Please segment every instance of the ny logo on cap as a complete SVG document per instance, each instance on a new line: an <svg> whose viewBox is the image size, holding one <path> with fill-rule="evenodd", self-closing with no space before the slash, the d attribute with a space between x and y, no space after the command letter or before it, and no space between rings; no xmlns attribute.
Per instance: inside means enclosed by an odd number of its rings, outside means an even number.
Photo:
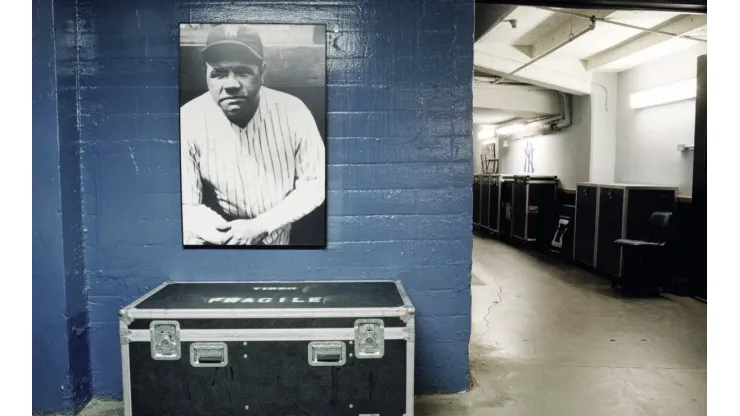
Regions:
<svg viewBox="0 0 740 416"><path fill-rule="evenodd" d="M232 37L238 37L239 27L235 25L230 25L232 26L226 26L225 29L225 36Z"/></svg>

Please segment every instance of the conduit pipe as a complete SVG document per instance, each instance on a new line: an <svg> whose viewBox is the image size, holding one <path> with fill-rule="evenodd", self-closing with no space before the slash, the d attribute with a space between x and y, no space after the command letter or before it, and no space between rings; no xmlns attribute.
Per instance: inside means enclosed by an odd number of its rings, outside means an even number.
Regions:
<svg viewBox="0 0 740 416"><path fill-rule="evenodd" d="M581 18L594 20L601 22L643 31L647 32L688 39L699 42L707 43L707 40L691 36L668 32L656 29L646 28L603 18L598 18L594 16L590 16L570 11L548 7L536 7L540 9Z"/></svg>
<svg viewBox="0 0 740 416"><path fill-rule="evenodd" d="M572 96L565 93L559 92L561 101L561 111L559 115L539 119L531 120L527 123L537 126L527 128L521 132L509 135L507 138L511 140L518 140L530 137L547 135L559 132L566 129L572 125Z"/></svg>
<svg viewBox="0 0 740 416"><path fill-rule="evenodd" d="M498 84L519 72L543 58L547 56L570 43L574 41L586 33L595 29L595 17L591 16L591 25L583 30L572 36L572 37L542 54L533 59L511 72L503 76L494 82L492 84Z"/></svg>
<svg viewBox="0 0 740 416"><path fill-rule="evenodd" d="M560 92L562 105L562 118L557 122L551 125L553 133L554 132L560 131L569 127L572 125L572 96L564 93Z"/></svg>

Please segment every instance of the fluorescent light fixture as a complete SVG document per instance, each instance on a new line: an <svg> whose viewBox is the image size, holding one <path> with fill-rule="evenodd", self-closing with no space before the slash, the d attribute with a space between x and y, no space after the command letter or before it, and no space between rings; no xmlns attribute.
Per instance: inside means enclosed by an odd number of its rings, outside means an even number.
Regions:
<svg viewBox="0 0 740 416"><path fill-rule="evenodd" d="M526 128L526 124L522 123L516 123L518 124L513 124L502 127L498 129L498 133L502 135L508 135L517 133L525 129Z"/></svg>
<svg viewBox="0 0 740 416"><path fill-rule="evenodd" d="M671 103L684 100L695 98L697 91L697 78L691 78L682 81L631 94L630 99L630 104L632 108L637 109Z"/></svg>

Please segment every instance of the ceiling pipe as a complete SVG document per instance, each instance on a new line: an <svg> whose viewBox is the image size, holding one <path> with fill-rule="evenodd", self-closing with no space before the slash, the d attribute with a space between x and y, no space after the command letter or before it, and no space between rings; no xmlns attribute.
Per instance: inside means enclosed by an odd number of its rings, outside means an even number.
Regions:
<svg viewBox="0 0 740 416"><path fill-rule="evenodd" d="M699 38L691 36L668 32L656 29L646 28L629 24L606 19L604 18L598 18L575 12L549 7L536 7L540 9L581 18L595 20L601 22L643 31L653 33L669 36L687 39L699 42L707 43L706 39Z"/></svg>
<svg viewBox="0 0 740 416"><path fill-rule="evenodd" d="M546 52L540 55L521 66L508 74L504 75L492 84L498 84L519 72L543 58L547 56L577 39L588 32L594 30L595 26L595 17L591 17L591 25L583 30L574 35L570 38L564 42L552 48Z"/></svg>
<svg viewBox="0 0 740 416"><path fill-rule="evenodd" d="M572 124L572 95L567 94L560 92L562 105L562 119L550 126L553 132L561 131L571 126Z"/></svg>
<svg viewBox="0 0 740 416"><path fill-rule="evenodd" d="M561 110L560 114L553 116L530 120L526 121L530 126L519 132L508 135L502 135L511 140L518 140L536 136L543 136L563 131L572 125L572 95L560 92Z"/></svg>

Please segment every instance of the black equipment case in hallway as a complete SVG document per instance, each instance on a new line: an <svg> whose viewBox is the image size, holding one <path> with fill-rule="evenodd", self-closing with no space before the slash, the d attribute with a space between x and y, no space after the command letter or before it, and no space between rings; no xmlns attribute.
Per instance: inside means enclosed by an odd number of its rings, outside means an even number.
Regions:
<svg viewBox="0 0 740 416"><path fill-rule="evenodd" d="M513 180L512 201L512 235L518 239L529 242L549 240L549 221L557 215L556 210L558 178L554 176L514 176Z"/></svg>
<svg viewBox="0 0 740 416"><path fill-rule="evenodd" d="M592 183L578 183L576 193L576 205L574 237L573 248L573 259L595 268L597 226L599 199L598 200L599 185Z"/></svg>
<svg viewBox="0 0 740 416"><path fill-rule="evenodd" d="M508 218L502 210L510 209L511 205L511 195L512 189L510 184L513 179L513 175L492 174L478 174L474 175L473 186L473 225L478 226L483 230L493 233L508 235L510 234L510 214Z"/></svg>
<svg viewBox="0 0 740 416"><path fill-rule="evenodd" d="M491 188L492 190L495 175L489 174L483 174L481 177L480 197L481 195L480 210L480 226L485 230L490 232L490 220L491 216L490 214L492 202L496 201L491 199Z"/></svg>
<svg viewBox="0 0 740 416"><path fill-rule="evenodd" d="M618 239L642 239L650 216L655 211L676 212L677 189L672 187L653 185L627 184L605 184L583 183L578 185L576 205L576 225L574 251L574 258L595 268L614 278L622 277L623 261L623 250L613 242Z"/></svg>
<svg viewBox="0 0 740 416"><path fill-rule="evenodd" d="M481 213L480 208L481 199L480 194L481 188L481 175L477 174L473 176L473 186L472 190L473 194L473 217L472 221L474 226L479 226Z"/></svg>
<svg viewBox="0 0 740 416"><path fill-rule="evenodd" d="M166 282L120 311L120 323L125 416L240 415L412 415L414 386L414 309L400 281L328 281L319 282Z"/></svg>
<svg viewBox="0 0 740 416"><path fill-rule="evenodd" d="M502 215L502 210L506 209L504 204L507 200L510 204L510 194L508 199L505 195L506 190L504 184L513 180L513 175L506 175L498 174L496 175L492 175L489 196L490 194L489 215L489 228L491 232L501 235L507 235L510 228L502 229L503 227L502 221L506 220L505 215ZM509 187L509 194L511 191Z"/></svg>
<svg viewBox="0 0 740 416"><path fill-rule="evenodd" d="M500 190L499 194L500 198L498 206L498 232L499 236L510 237L512 236L512 208L513 186L513 175L500 175Z"/></svg>
<svg viewBox="0 0 740 416"><path fill-rule="evenodd" d="M613 242L618 239L642 239L651 214L656 211L676 212L676 188L661 186L626 184L599 184L598 228L597 235L596 268L616 278L621 278L623 266L623 249Z"/></svg>

